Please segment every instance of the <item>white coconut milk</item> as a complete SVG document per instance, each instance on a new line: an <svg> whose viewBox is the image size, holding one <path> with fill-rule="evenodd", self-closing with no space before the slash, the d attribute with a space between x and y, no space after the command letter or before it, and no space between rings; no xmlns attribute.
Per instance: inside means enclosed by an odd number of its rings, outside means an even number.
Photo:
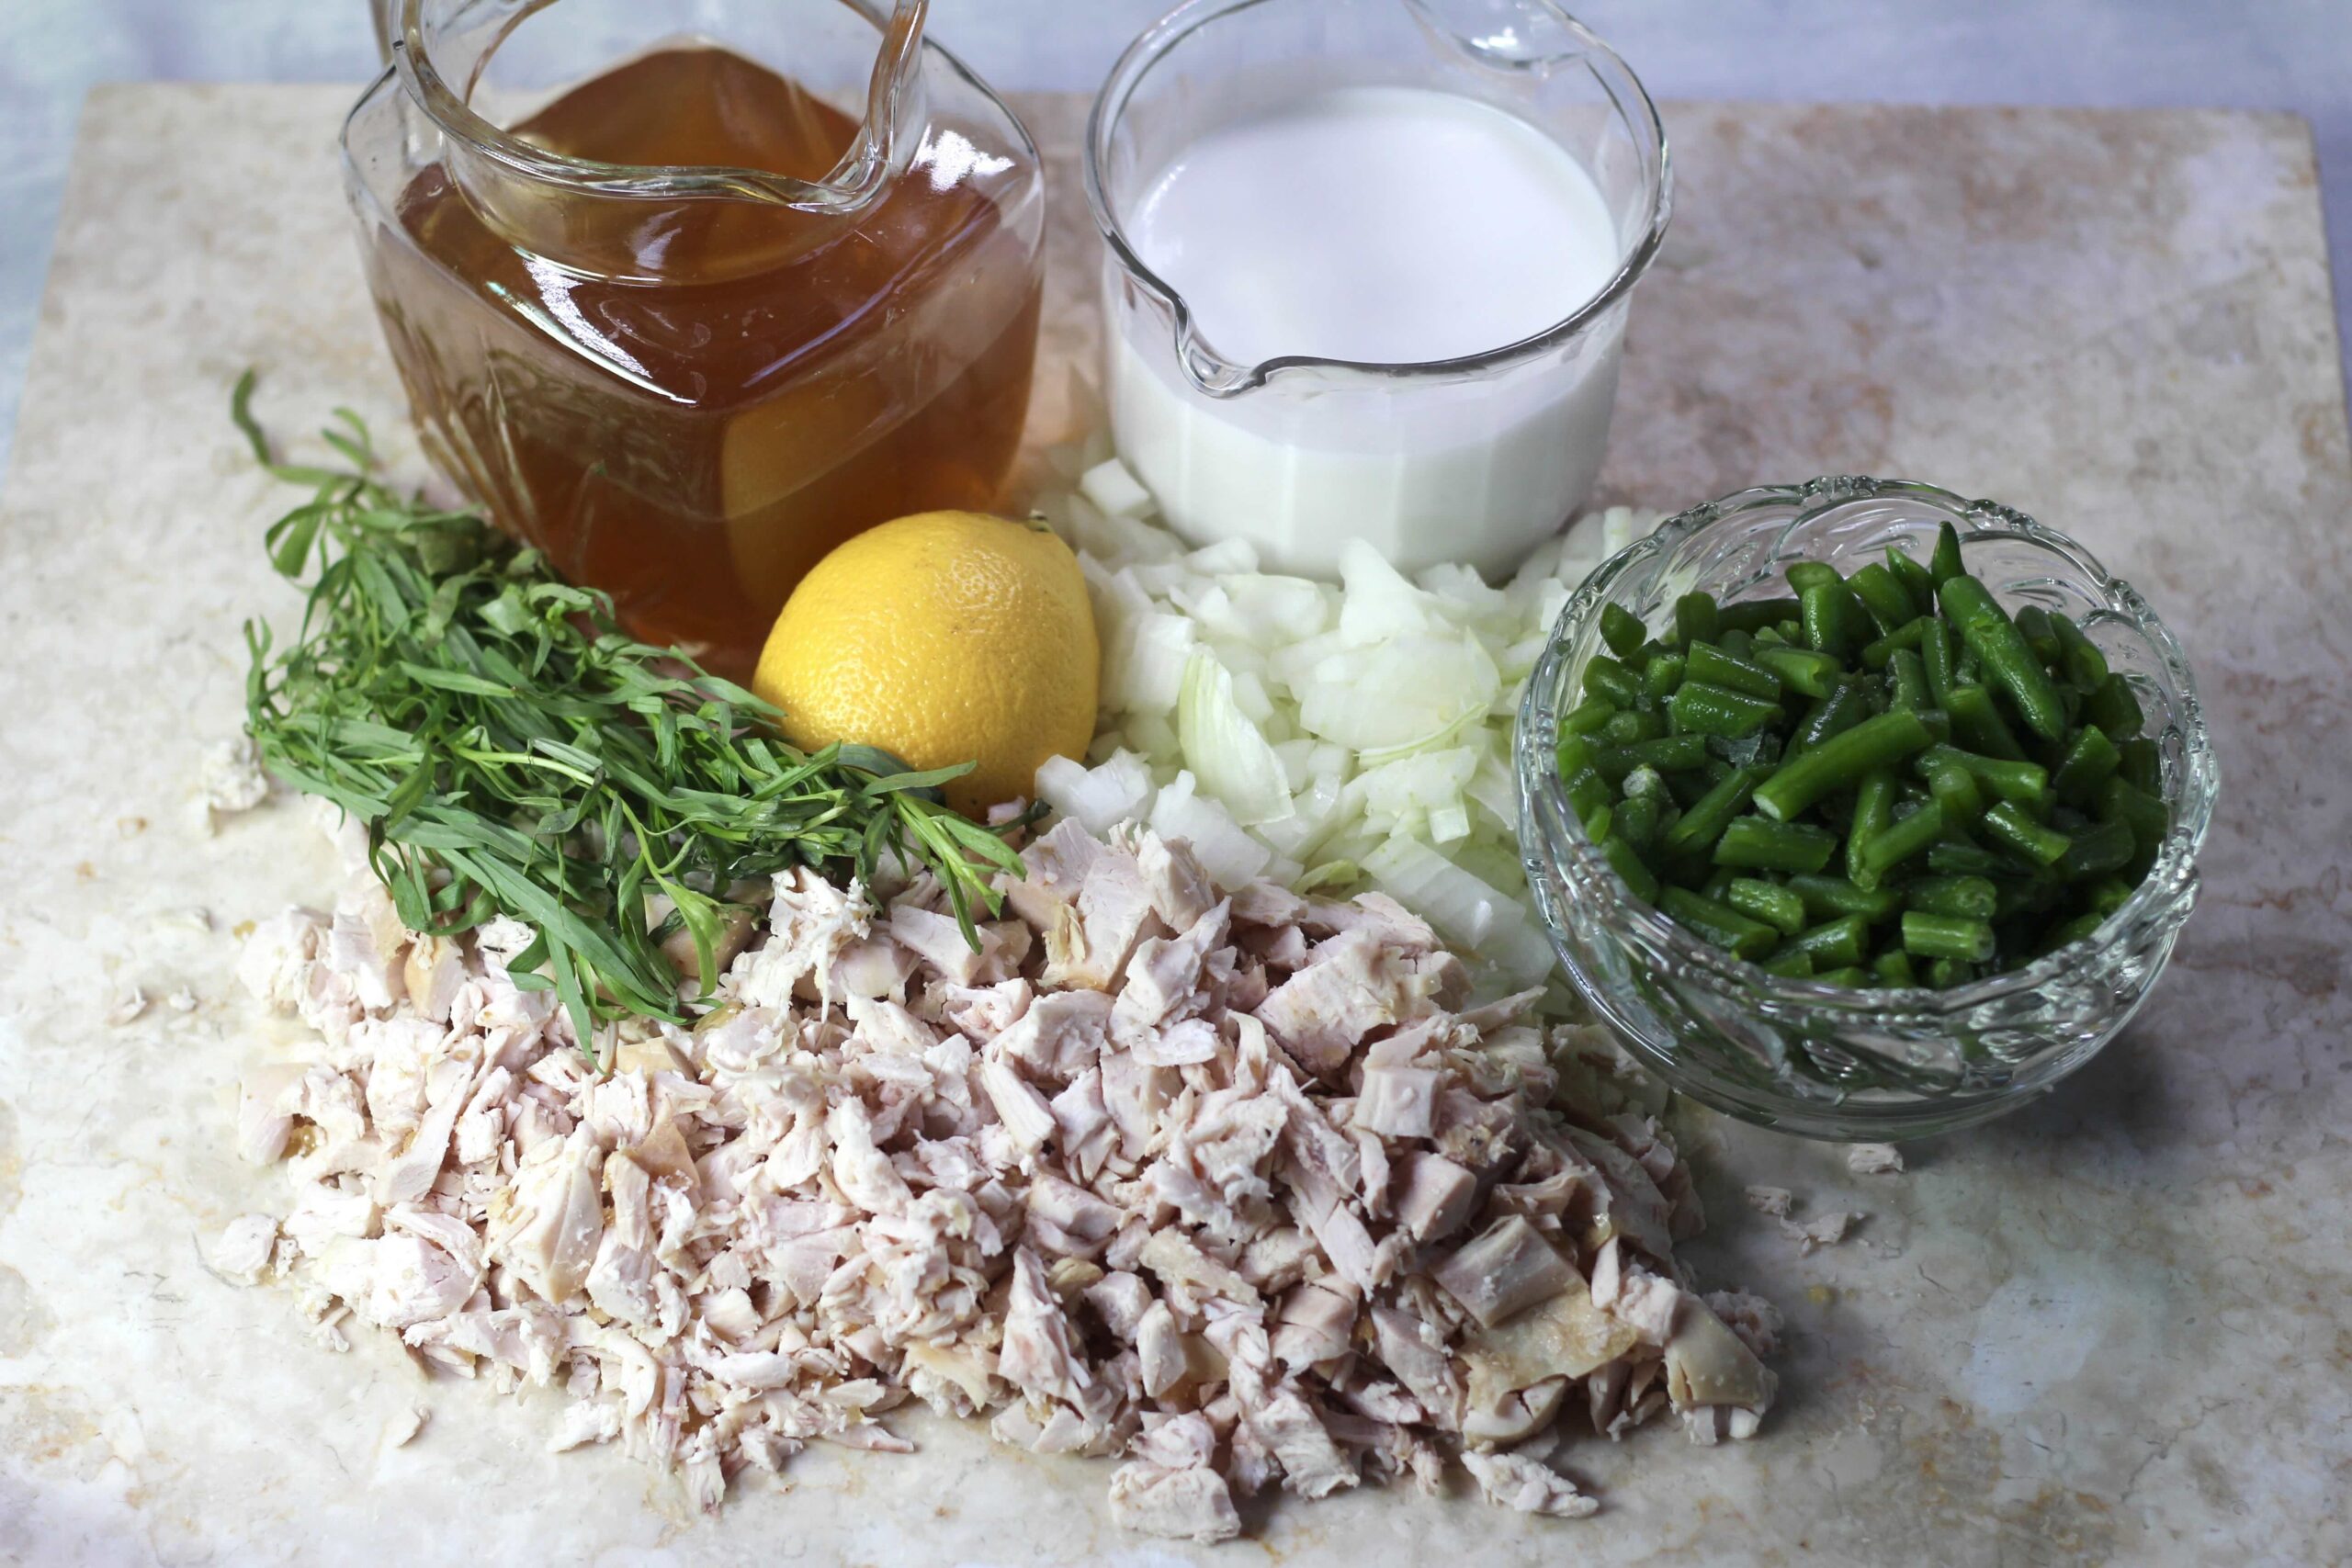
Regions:
<svg viewBox="0 0 2352 1568"><path fill-rule="evenodd" d="M1424 88L1377 86L1329 90L1211 131L1187 145L1146 190L1123 225L1139 258L1183 299L1199 336L1222 360L1244 367L1291 355L1386 366L1477 356L1545 332L1597 296L1623 261L1618 227L1591 175L1566 148L1526 122L1472 98ZM1507 368L1442 377L1306 370L1276 373L1266 385L1220 400L1200 390L1177 366L1167 323L1130 309L1114 333L1109 387L1118 446L1181 532L1198 541L1246 537L1273 569L1329 573L1348 538L1367 538L1405 569L1453 559L1499 572L1566 520L1583 500L1599 468L1615 389L1622 312L1613 312L1567 344Z"/></svg>

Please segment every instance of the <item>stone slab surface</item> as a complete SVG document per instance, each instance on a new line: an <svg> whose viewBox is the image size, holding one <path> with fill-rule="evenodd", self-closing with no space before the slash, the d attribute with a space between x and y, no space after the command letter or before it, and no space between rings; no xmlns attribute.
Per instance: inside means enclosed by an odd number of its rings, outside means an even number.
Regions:
<svg viewBox="0 0 2352 1568"><path fill-rule="evenodd" d="M2317 1563L2352 1555L2343 1500L2352 1475L2352 1109L2346 847L2352 840L2352 474L2312 152L2300 120L2251 115L1668 105L1681 187L1673 237L1635 305L1607 496L1670 510L1746 484L1842 471L1922 478L2006 501L2079 536L2143 589L2182 635L2200 675L2225 773L2200 908L2165 986L2124 1040L2046 1100L1995 1126L1916 1148L1904 1178L1850 1178L1836 1153L1691 1114L1685 1125L1717 1225L1693 1253L1709 1284L1747 1282L1790 1314L1782 1402L1759 1441L1701 1451L1665 1428L1564 1452L1604 1511L1566 1525L1399 1494L1272 1509L1258 1540L1212 1551L1123 1538L1103 1516L1104 1465L991 1451L978 1430L920 1421L917 1458L816 1452L712 1522L616 1453L545 1454L546 1410L422 1376L374 1341L337 1358L309 1344L288 1298L213 1280L198 1243L275 1190L229 1152L235 1080L278 1034L230 982L236 924L331 887L330 857L296 807L272 807L205 833L193 809L198 756L241 715L243 617L293 607L260 557L258 528L288 498L252 470L224 418L233 376L264 367L263 413L281 430L349 403L418 471L357 272L330 152L345 89L136 87L100 92L85 120L0 523L0 1560L28 1562L1220 1563ZM1069 175L1078 105L1041 98L1023 106L1060 166L1051 356L1066 366L1089 353L1091 243ZM1738 1201L1747 1181L1870 1214L1853 1242L1805 1257ZM121 983L159 999L125 1028L100 1020ZM433 1420L414 1444L389 1447L386 1424L421 1400ZM1047 371L1038 428L1070 419L1066 374Z"/></svg>

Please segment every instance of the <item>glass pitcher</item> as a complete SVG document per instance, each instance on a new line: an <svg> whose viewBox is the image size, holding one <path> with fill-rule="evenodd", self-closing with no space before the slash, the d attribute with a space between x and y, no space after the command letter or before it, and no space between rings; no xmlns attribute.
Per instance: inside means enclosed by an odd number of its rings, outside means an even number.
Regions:
<svg viewBox="0 0 2352 1568"><path fill-rule="evenodd" d="M1007 106L924 33L922 0L375 0L389 69L350 114L342 142L369 286L430 457L503 527L542 548L568 579L610 592L627 626L649 641L680 644L725 673L747 674L789 589L832 547L861 529L910 512L997 505L1021 438L1038 330L1045 195L1038 151Z"/></svg>
<svg viewBox="0 0 2352 1568"><path fill-rule="evenodd" d="M1187 0L1140 37L1114 68L1095 104L1085 145L1087 196L1104 241L1105 382L1116 446L1176 529L1196 544L1242 537L1272 569L1332 575L1350 539L1365 539L1406 570L1460 560L1489 575L1508 571L1583 505L1600 468L1613 406L1628 299L1660 246L1671 203L1666 141L1655 107L1624 61L1550 0ZM1612 265L1599 289L1534 335L1445 360L1363 363L1304 353L1241 355L1141 253L1131 224L1173 163L1203 135L1294 107L1323 93L1440 93L1499 111L1566 153L1589 178ZM1429 222L1440 201L1398 182L1396 222Z"/></svg>

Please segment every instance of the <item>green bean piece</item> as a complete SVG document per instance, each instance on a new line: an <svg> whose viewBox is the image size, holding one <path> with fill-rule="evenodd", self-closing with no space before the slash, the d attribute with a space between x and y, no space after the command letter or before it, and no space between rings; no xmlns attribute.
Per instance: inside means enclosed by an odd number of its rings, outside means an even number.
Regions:
<svg viewBox="0 0 2352 1568"><path fill-rule="evenodd" d="M1979 875L1952 876L1931 875L1913 879L1902 891L1909 908L1928 913L1990 921L1996 915L1999 892L1993 881Z"/></svg>
<svg viewBox="0 0 2352 1568"><path fill-rule="evenodd" d="M1866 844L1856 881L1859 886L1874 887L1893 868L1929 850L1944 830L1942 807L1931 800L1906 817L1901 817Z"/></svg>
<svg viewBox="0 0 2352 1568"><path fill-rule="evenodd" d="M1903 948L1916 957L1982 964L1995 954L1995 935L1992 926L1984 919L1939 915L1916 909L1905 912L1900 924Z"/></svg>
<svg viewBox="0 0 2352 1568"><path fill-rule="evenodd" d="M1931 797L1943 809L1947 831L1956 825L1963 827L1975 821L1984 812L1986 803L1975 779L1968 771L1955 765L1946 764L1928 768L1927 773Z"/></svg>
<svg viewBox="0 0 2352 1568"><path fill-rule="evenodd" d="M2119 748L2120 776L2136 788L2160 797L2163 792L2162 751L2153 739L2138 737L2122 741Z"/></svg>
<svg viewBox="0 0 2352 1568"><path fill-rule="evenodd" d="M1847 828L1845 866L1849 879L1854 878L1859 869L1862 846L1891 823L1896 795L1896 778L1892 768L1881 767L1868 772L1858 785L1852 813Z"/></svg>
<svg viewBox="0 0 2352 1568"><path fill-rule="evenodd" d="M1806 644L1815 650L1844 657L1857 642L1862 611L1851 592L1842 582L1815 584L1801 592L1802 620Z"/></svg>
<svg viewBox="0 0 2352 1568"><path fill-rule="evenodd" d="M1961 684L1982 684L1982 671L1981 662L1974 649L1967 645L1963 637L1956 645L1954 668L1955 681Z"/></svg>
<svg viewBox="0 0 2352 1568"><path fill-rule="evenodd" d="M1778 702L1690 679L1675 691L1667 706L1674 726L1681 732L1735 739L1752 735L1781 715Z"/></svg>
<svg viewBox="0 0 2352 1568"><path fill-rule="evenodd" d="M2050 776L2038 763L1991 757L1943 744L1929 750L1916 760L1916 768L1924 774L1941 767L1956 767L1965 770L1985 791L1998 799L2039 807L2048 797Z"/></svg>
<svg viewBox="0 0 2352 1568"><path fill-rule="evenodd" d="M1871 769L1898 761L1933 743L1933 736L1917 713L1897 710L1873 716L1806 750L1792 761L1786 761L1755 793L1757 810L1777 820L1787 822L1828 793L1853 785Z"/></svg>
<svg viewBox="0 0 2352 1568"><path fill-rule="evenodd" d="M2046 740L2063 740L2067 721L2055 685L2018 629L1983 582L1964 573L1940 583L1939 596L1946 614L1956 623L1965 642L1978 655L1991 682L2000 687L2009 697L2027 727Z"/></svg>
<svg viewBox="0 0 2352 1568"><path fill-rule="evenodd" d="M1663 703L1681 684L1687 667L1685 655L1668 651L1657 654L1648 660L1642 673L1643 693L1650 701Z"/></svg>
<svg viewBox="0 0 2352 1568"><path fill-rule="evenodd" d="M1922 612L1922 607L1914 604L1907 591L1885 566L1873 561L1860 568L1847 579L1848 585L1860 601L1883 637L1912 623Z"/></svg>
<svg viewBox="0 0 2352 1568"><path fill-rule="evenodd" d="M2110 670L2106 657L2077 623L2064 615L2053 616L2053 628L2061 645L2061 671L2069 682L2085 692L2095 690L2108 679Z"/></svg>
<svg viewBox="0 0 2352 1568"><path fill-rule="evenodd" d="M1618 746L1628 745L1663 732L1663 721L1654 714L1639 710L1620 710L1598 731L1598 738L1604 745Z"/></svg>
<svg viewBox="0 0 2352 1568"><path fill-rule="evenodd" d="M1689 649L1688 678L1778 703L1782 694L1781 679L1772 670L1753 659L1736 656L1711 642L1702 641L1691 644Z"/></svg>
<svg viewBox="0 0 2352 1568"><path fill-rule="evenodd" d="M1657 906L1661 897L1661 885L1657 875L1643 860L1634 846L1620 833L1609 832L1597 840L1600 853L1638 900Z"/></svg>
<svg viewBox="0 0 2352 1568"><path fill-rule="evenodd" d="M1664 775L1656 768L1646 765L1639 765L1627 773L1621 786L1622 792L1628 799L1642 796L1655 797L1662 811L1672 798Z"/></svg>
<svg viewBox="0 0 2352 1568"><path fill-rule="evenodd" d="M1598 771L1588 765L1565 774L1564 795L1580 822L1610 805L1613 797L1610 785Z"/></svg>
<svg viewBox="0 0 2352 1568"><path fill-rule="evenodd" d="M1614 804L1614 832L1639 852L1648 852L1659 834L1661 813L1657 801L1649 795L1629 796Z"/></svg>
<svg viewBox="0 0 2352 1568"><path fill-rule="evenodd" d="M1587 838L1597 844L1611 837L1613 822L1613 802L1586 814L1580 819Z"/></svg>
<svg viewBox="0 0 2352 1568"><path fill-rule="evenodd" d="M1932 699L1937 706L1950 708L1949 697L1955 685L1951 640L1945 624L1939 618L1924 618L1924 626L1917 649Z"/></svg>
<svg viewBox="0 0 2352 1568"><path fill-rule="evenodd" d="M1735 632L1751 634L1763 627L1796 619L1801 615L1800 602L1794 598L1771 598L1741 602L1718 606L1716 633L1712 639L1720 643L1724 637Z"/></svg>
<svg viewBox="0 0 2352 1568"><path fill-rule="evenodd" d="M1822 872L1837 848L1837 837L1825 828L1756 816L1744 816L1730 821L1715 845L1713 857L1715 865L1808 874Z"/></svg>
<svg viewBox="0 0 2352 1568"><path fill-rule="evenodd" d="M1742 958L1755 960L1772 951L1779 943L1778 934L1771 927L1749 918L1709 897L1669 884L1659 892L1658 906L1662 911L1699 937Z"/></svg>
<svg viewBox="0 0 2352 1568"><path fill-rule="evenodd" d="M1816 966L1837 967L1861 964L1868 951L1868 923L1859 914L1829 920L1792 938L1786 946L1808 952Z"/></svg>
<svg viewBox="0 0 2352 1568"><path fill-rule="evenodd" d="M1857 964L1827 971L1817 971L1812 977L1816 984L1849 989L1860 989L1870 986L1873 977L1870 971Z"/></svg>
<svg viewBox="0 0 2352 1568"><path fill-rule="evenodd" d="M2102 916L2111 915L2126 904L2135 890L2135 885L2117 876L2109 875L2095 879L2085 891L2084 897L2089 908Z"/></svg>
<svg viewBox="0 0 2352 1568"><path fill-rule="evenodd" d="M1917 712L1935 705L1918 653L1909 649L1895 649L1886 668L1889 691L1889 706Z"/></svg>
<svg viewBox="0 0 2352 1568"><path fill-rule="evenodd" d="M1859 916L1873 923L1894 918L1904 905L1901 892L1886 888L1864 888L1847 879L1830 875L1792 875L1783 886L1801 897L1808 916L1815 920L1830 919L1848 915Z"/></svg>
<svg viewBox="0 0 2352 1568"><path fill-rule="evenodd" d="M1557 727L1561 736L1586 735L1599 730L1620 712L1615 705L1604 700L1586 700L1562 716Z"/></svg>
<svg viewBox="0 0 2352 1568"><path fill-rule="evenodd" d="M2003 802L1987 811L1982 820L1984 833L2037 865L2055 865L2066 853L2072 842L2065 833L2035 821L2016 803Z"/></svg>
<svg viewBox="0 0 2352 1568"><path fill-rule="evenodd" d="M1865 668L1872 670L1885 669L1895 652L1904 649L1917 650L1930 622L1925 617L1918 617L1903 625L1866 645L1861 653L1861 661Z"/></svg>
<svg viewBox="0 0 2352 1568"><path fill-rule="evenodd" d="M2048 609L2037 604L2029 604L2020 608L2014 618L2014 623L2037 660L2046 667L2057 664L2061 654L2061 644L2052 625L2053 618Z"/></svg>
<svg viewBox="0 0 2352 1568"><path fill-rule="evenodd" d="M2078 806L2092 803L2100 786L2119 771L2121 755L2097 725L2085 726L2068 748L2051 782L2059 799Z"/></svg>
<svg viewBox="0 0 2352 1568"><path fill-rule="evenodd" d="M1641 621L1620 604L1611 602L1604 604L1600 619L1600 629L1602 639L1613 654L1623 660L1646 639L1646 631Z"/></svg>
<svg viewBox="0 0 2352 1568"><path fill-rule="evenodd" d="M2003 863L1999 856L1972 842L1946 839L1930 846L1928 854L1928 865L1932 872L1951 875L1984 875L2000 869Z"/></svg>
<svg viewBox="0 0 2352 1568"><path fill-rule="evenodd" d="M2059 865L2060 873L2070 879L2086 879L2101 874L2116 871L2129 864L2139 849L2136 837L2129 824L2120 818L2096 823L2075 835Z"/></svg>
<svg viewBox="0 0 2352 1568"><path fill-rule="evenodd" d="M1996 921L2013 921L2020 917L2042 915L2058 906L2064 887L2054 876L2045 873L2019 877L2008 877L1996 883L1996 897L1995 917Z"/></svg>
<svg viewBox="0 0 2352 1568"><path fill-rule="evenodd" d="M1773 927L1786 936L1793 936L1805 928L1806 912L1801 897L1781 885L1758 878L1736 877L1727 885L1723 900L1730 908Z"/></svg>
<svg viewBox="0 0 2352 1568"><path fill-rule="evenodd" d="M1833 566L1821 561L1803 560L1792 564L1785 570L1784 576L1790 587L1801 596L1807 590L1817 587L1834 587L1843 583L1846 578Z"/></svg>
<svg viewBox="0 0 2352 1568"><path fill-rule="evenodd" d="M1975 965L1951 958L1938 958L1930 961L1926 971L1927 984L1934 989L1950 989L1967 983L1976 977Z"/></svg>
<svg viewBox="0 0 2352 1568"><path fill-rule="evenodd" d="M1746 808L1756 786L1770 774L1770 769L1759 766L1737 767L1686 809L1680 820L1666 834L1662 851L1670 858L1708 856L1728 824Z"/></svg>
<svg viewBox="0 0 2352 1568"><path fill-rule="evenodd" d="M1967 750L2003 760L2024 760L2025 753L1991 699L1989 692L1980 684L1964 682L1952 687L1946 694L1943 705L1951 716L1954 735Z"/></svg>
<svg viewBox="0 0 2352 1568"><path fill-rule="evenodd" d="M1620 784L1636 767L1646 765L1665 773L1701 767L1707 760L1706 737L1693 733L1661 737L1622 746L1596 750L1590 762L1612 784Z"/></svg>
<svg viewBox="0 0 2352 1568"><path fill-rule="evenodd" d="M1588 663L1584 674L1582 690L1587 700L1598 698L1611 703L1622 709L1634 706L1638 694L1638 682L1631 671L1614 658L1597 655Z"/></svg>
<svg viewBox="0 0 2352 1568"><path fill-rule="evenodd" d="M2041 952L2045 954L2087 938L2094 934L2107 917L2096 911L2086 911L2052 928L2041 942Z"/></svg>
<svg viewBox="0 0 2352 1568"><path fill-rule="evenodd" d="M1702 897L1720 902L1732 881L1737 879L1736 869L1728 867L1717 867L1711 871L1699 885L1698 889Z"/></svg>
<svg viewBox="0 0 2352 1568"><path fill-rule="evenodd" d="M1898 987L1916 987L1919 982L1908 953L1899 948L1891 948L1874 957L1871 967L1874 976L1883 985Z"/></svg>
<svg viewBox="0 0 2352 1568"><path fill-rule="evenodd" d="M1783 645L1763 646L1760 633L1753 656L1755 662L1775 674L1786 689L1810 698L1821 699L1832 694L1845 669L1834 657L1804 648Z"/></svg>
<svg viewBox="0 0 2352 1568"><path fill-rule="evenodd" d="M1695 591L1678 597L1672 611L1675 635L1685 648L1701 641L1713 641L1717 635L1719 619L1717 603L1712 594L1702 591Z"/></svg>
<svg viewBox="0 0 2352 1568"><path fill-rule="evenodd" d="M1932 580L1939 589L1948 581L1964 573L1960 541L1954 525L1948 521L1939 524L1937 541L1931 553L1928 570Z"/></svg>
<svg viewBox="0 0 2352 1568"><path fill-rule="evenodd" d="M1802 950L1786 950L1776 953L1759 964L1766 972L1781 977L1805 979L1814 977L1814 964L1810 955Z"/></svg>
<svg viewBox="0 0 2352 1568"><path fill-rule="evenodd" d="M2131 829L2131 839L2145 852L2164 844L2164 836L2173 829L2173 812L2160 795L2152 795L2119 773L2098 788L2098 819L2106 823L2122 823Z"/></svg>
<svg viewBox="0 0 2352 1568"><path fill-rule="evenodd" d="M1903 586L1915 606L1915 615L1932 615L1936 601L1936 582L1930 572L1896 544L1889 544L1884 552L1884 560L1889 570Z"/></svg>
<svg viewBox="0 0 2352 1568"><path fill-rule="evenodd" d="M1844 680L1831 694L1816 703L1800 724L1787 749L1789 754L1800 753L1849 729L1870 715L1869 696L1864 683L1859 680Z"/></svg>
<svg viewBox="0 0 2352 1568"><path fill-rule="evenodd" d="M1748 631L1732 628L1723 630L1716 643L1719 648L1736 657L1746 658L1751 653L1754 642L1754 636Z"/></svg>
<svg viewBox="0 0 2352 1568"><path fill-rule="evenodd" d="M2111 672L2086 695L2082 715L2084 721L2100 728L2110 739L2120 743L2139 735L2145 722L2144 711L2126 678L2120 672Z"/></svg>

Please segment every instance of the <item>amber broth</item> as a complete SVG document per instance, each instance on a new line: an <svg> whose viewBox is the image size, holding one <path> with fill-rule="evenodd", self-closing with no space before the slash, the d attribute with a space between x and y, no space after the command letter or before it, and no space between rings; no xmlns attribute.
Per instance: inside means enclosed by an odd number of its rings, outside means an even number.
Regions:
<svg viewBox="0 0 2352 1568"><path fill-rule="evenodd" d="M506 528L540 546L568 579L610 591L633 633L686 646L729 674L746 674L791 586L833 546L881 520L930 508L989 509L1001 502L1023 422L1037 330L1038 270L988 195L914 169L854 220L736 202L585 200L561 219L584 249L639 256L650 277L631 281L582 274L521 251L490 226L436 164L403 192L398 214L416 249L386 235L368 259L390 344L433 453ZM531 141L573 156L627 164L751 168L810 181L825 176L852 143L855 124L786 79L729 51L695 46L648 53L569 92L514 129Z"/></svg>

